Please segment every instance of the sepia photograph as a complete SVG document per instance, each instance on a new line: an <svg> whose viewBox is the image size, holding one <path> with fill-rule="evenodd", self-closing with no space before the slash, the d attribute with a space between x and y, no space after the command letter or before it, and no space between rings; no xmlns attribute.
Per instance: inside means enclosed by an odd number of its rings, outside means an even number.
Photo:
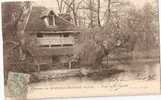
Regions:
<svg viewBox="0 0 161 100"><path fill-rule="evenodd" d="M4 78L5 98L7 100L32 100L61 98L84 97L117 96L156 95L161 94L160 67L160 45L159 12L159 0L31 0L17 1L1 2L2 27L3 47Z"/></svg>

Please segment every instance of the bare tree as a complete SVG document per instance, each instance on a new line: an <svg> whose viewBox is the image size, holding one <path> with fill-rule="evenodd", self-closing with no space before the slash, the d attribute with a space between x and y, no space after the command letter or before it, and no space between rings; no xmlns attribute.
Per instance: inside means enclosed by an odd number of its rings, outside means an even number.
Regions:
<svg viewBox="0 0 161 100"><path fill-rule="evenodd" d="M115 8L111 8L111 6L112 3L108 5L110 5L110 7L106 9L109 11L108 17L110 17L105 25L103 25L103 27L96 28L98 27L93 27L93 28L83 32L85 34L81 34L80 42L80 46L79 50L77 49L75 49L77 53L76 53L79 57L80 55L80 61L84 62L82 63L90 64L98 68L102 66L101 64L104 57L105 58L106 56L108 62L108 55L114 52L118 52L119 53L123 51L129 52L133 50L134 45L131 44L135 44L135 42L136 38L131 35L130 34L131 31L128 28L128 26L126 20L126 15L123 15L122 17L122 12L119 8L116 12L112 12L112 10ZM94 24L93 21L95 20L91 20L90 18L90 23ZM121 3L121 7L125 7L122 5ZM125 11L123 11L124 13L128 13ZM91 3L89 0L89 4ZM93 16L90 17L93 18ZM122 51L119 50L121 49ZM110 2L112 1L110 0ZM90 8L92 8L91 6ZM93 10L89 10L91 11ZM92 12L88 12L90 13ZM91 15L93 15L92 13Z"/></svg>
<svg viewBox="0 0 161 100"><path fill-rule="evenodd" d="M7 80L7 76L8 72L9 71L26 72L26 70L24 70L24 64L22 65L21 63L25 61L27 62L27 57L26 59L27 51L25 41L26 38L24 37L26 36L24 32L29 16L31 11L32 7L30 2L18 2L12 3L8 2L10 3L2 3L2 16L3 20L2 24L3 28L4 46L4 56L5 74L6 72L5 76Z"/></svg>
<svg viewBox="0 0 161 100"><path fill-rule="evenodd" d="M108 8L107 9L108 13L107 18L110 19L111 13L111 0L108 0Z"/></svg>
<svg viewBox="0 0 161 100"><path fill-rule="evenodd" d="M14 7L15 11L10 10L12 11L10 11L11 15L10 14L11 20L9 23L11 26L12 28L13 26L13 32L12 32L15 38L13 41L14 44L18 44L17 47L18 45L19 49L20 60L24 60L25 58L24 54L22 53L25 47L25 36L24 31L29 18L32 7L30 2L20 2L22 3L18 3L14 5L14 3L12 6L12 4L8 6L5 8L3 9L8 10L11 8L13 9ZM5 33L6 35L9 33ZM6 24L5 22L4 24ZM15 41L17 42L14 42Z"/></svg>
<svg viewBox="0 0 161 100"><path fill-rule="evenodd" d="M159 33L157 28L158 22L156 21L158 18L157 12L158 11L154 10L158 8L154 8L151 4L147 3L147 5L146 3L142 10L137 10L133 9L129 11L128 23L129 29L131 29L131 30L135 35L136 33L137 38L137 42L136 44L137 48L139 48L141 50L149 50L155 47L157 43L156 41L157 41L156 37L160 37L157 35L155 35Z"/></svg>
<svg viewBox="0 0 161 100"><path fill-rule="evenodd" d="M70 1L66 2L68 1L64 1L65 5L67 6L66 11L66 13L71 13L72 12L74 20L75 25L78 25L78 14L77 14L80 6L81 4L84 0L83 0L76 2L76 0L74 0Z"/></svg>
<svg viewBox="0 0 161 100"><path fill-rule="evenodd" d="M97 0L97 16L98 26L100 27L101 26L100 15L100 9L101 3L100 5L100 0Z"/></svg>
<svg viewBox="0 0 161 100"><path fill-rule="evenodd" d="M57 0L57 2L59 13L62 13L64 9L64 3L63 5L64 0Z"/></svg>
<svg viewBox="0 0 161 100"><path fill-rule="evenodd" d="M21 44L20 49L20 58L21 60L25 60L25 55L24 51L26 50L25 45L25 32L24 32L29 18L32 8L31 3L30 2L26 2L21 6L23 7L20 15L19 18L18 17L16 24L17 22L16 26L17 24L17 36L20 42L20 46Z"/></svg>

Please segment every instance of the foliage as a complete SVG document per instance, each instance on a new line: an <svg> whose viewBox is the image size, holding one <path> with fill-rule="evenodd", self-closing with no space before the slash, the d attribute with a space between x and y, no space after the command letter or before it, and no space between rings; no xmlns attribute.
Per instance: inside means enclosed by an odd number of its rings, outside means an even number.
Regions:
<svg viewBox="0 0 161 100"><path fill-rule="evenodd" d="M91 28L86 28L80 29L81 33L78 40L77 44L75 45L74 54L74 59L77 59L81 65L87 65L98 68L101 66L103 58L107 57L111 54L120 54L123 52L131 52L137 50L144 50L144 51L156 48L159 48L159 28L157 7L154 6L148 3L141 9L137 9L133 6L129 5L125 5L119 2L120 4L118 10L117 7L111 8L112 4L108 4L108 8L106 8L108 12L106 18L103 22L107 22L103 25L101 24L100 15L100 7L99 0L97 1L98 5L92 5L91 1L86 3L86 0L81 0L78 2L72 0L68 3L64 0L57 0L59 3L59 9L61 14L64 10L63 6L65 5L67 12L73 13L74 20L76 25L81 23L77 23L79 16L78 12L81 8L87 11L89 16L88 24L93 24ZM37 63L36 59L38 58L37 53L39 53L39 48L35 44L36 44L34 40L30 40L30 38L25 35L20 34L20 30L23 29L19 23L23 20L22 15L25 10L24 9L26 5L23 3L6 3L2 5L3 31L4 47L4 61L6 71L15 69L19 71L24 71L24 68L21 68L19 62L21 62L20 57L20 51L19 47L22 47L27 56L33 57L33 59L26 60L23 62L28 63L34 61L34 63ZM25 37L27 43L21 43L21 41L25 39L21 37ZM11 63L16 63L16 69ZM86 6L81 6L82 2L86 4ZM115 8L118 11L112 12ZM120 8L125 9L120 11ZM95 21L97 25L94 25ZM22 65L25 67L28 65ZM112 0L107 0L110 1Z"/></svg>
<svg viewBox="0 0 161 100"><path fill-rule="evenodd" d="M158 18L159 18L157 13L159 13L154 10L158 8L152 6L152 5L148 3L146 4L145 5L142 10L137 10L133 9L129 11L129 16L127 20L128 22L128 29L130 29L131 33L135 34L137 39L136 44L136 49L141 50L146 50L156 48L156 47L159 43L159 38L158 40L159 35L158 24L159 24L158 22Z"/></svg>
<svg viewBox="0 0 161 100"><path fill-rule="evenodd" d="M157 23L156 19L159 17L155 14L158 13L154 11L152 5L148 4L147 4L142 8L144 9L137 10L137 9L133 7L128 9L123 15L123 16L118 11L117 16L111 16L111 17L107 23L102 27L98 27L90 29L83 30L79 40L77 48L75 49L75 53L78 57L79 55L80 63L83 64L90 65L99 68L104 57L108 57L111 54L117 54L117 56L119 56L118 54L120 54L124 52L128 53L137 50L141 50L139 51L153 49L159 43L157 39L155 38L159 37L157 27Z"/></svg>

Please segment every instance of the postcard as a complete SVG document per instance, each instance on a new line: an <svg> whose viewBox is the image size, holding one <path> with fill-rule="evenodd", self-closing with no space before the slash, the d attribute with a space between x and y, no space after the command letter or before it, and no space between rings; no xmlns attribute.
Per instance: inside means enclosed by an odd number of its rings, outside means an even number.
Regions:
<svg viewBox="0 0 161 100"><path fill-rule="evenodd" d="M5 96L6 100L29 100L53 98L92 97L111 96L157 95L161 93L160 82L160 53L159 8L158 0L42 0L18 1L5 2L1 2L2 27L3 43L4 78Z"/></svg>

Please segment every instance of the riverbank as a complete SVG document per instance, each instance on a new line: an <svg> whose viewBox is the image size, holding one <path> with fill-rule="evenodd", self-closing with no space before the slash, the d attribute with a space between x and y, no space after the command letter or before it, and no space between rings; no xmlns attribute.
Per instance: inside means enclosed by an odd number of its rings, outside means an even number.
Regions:
<svg viewBox="0 0 161 100"><path fill-rule="evenodd" d="M111 78L106 78L103 80L99 81L95 81L90 79L86 77L79 79L81 78L70 78L66 80L54 80L46 81L29 85L29 89L28 98L33 99L38 98L42 98L61 97L79 97L84 96L82 97L97 96L118 96L137 95L149 95L160 94L160 64L156 64L152 66L154 70L153 74L155 74L155 78L150 80L146 79L142 79L136 78L134 73L131 73L132 70L129 70L122 73L116 74L110 77ZM142 73L142 77L144 74L146 73Z"/></svg>

